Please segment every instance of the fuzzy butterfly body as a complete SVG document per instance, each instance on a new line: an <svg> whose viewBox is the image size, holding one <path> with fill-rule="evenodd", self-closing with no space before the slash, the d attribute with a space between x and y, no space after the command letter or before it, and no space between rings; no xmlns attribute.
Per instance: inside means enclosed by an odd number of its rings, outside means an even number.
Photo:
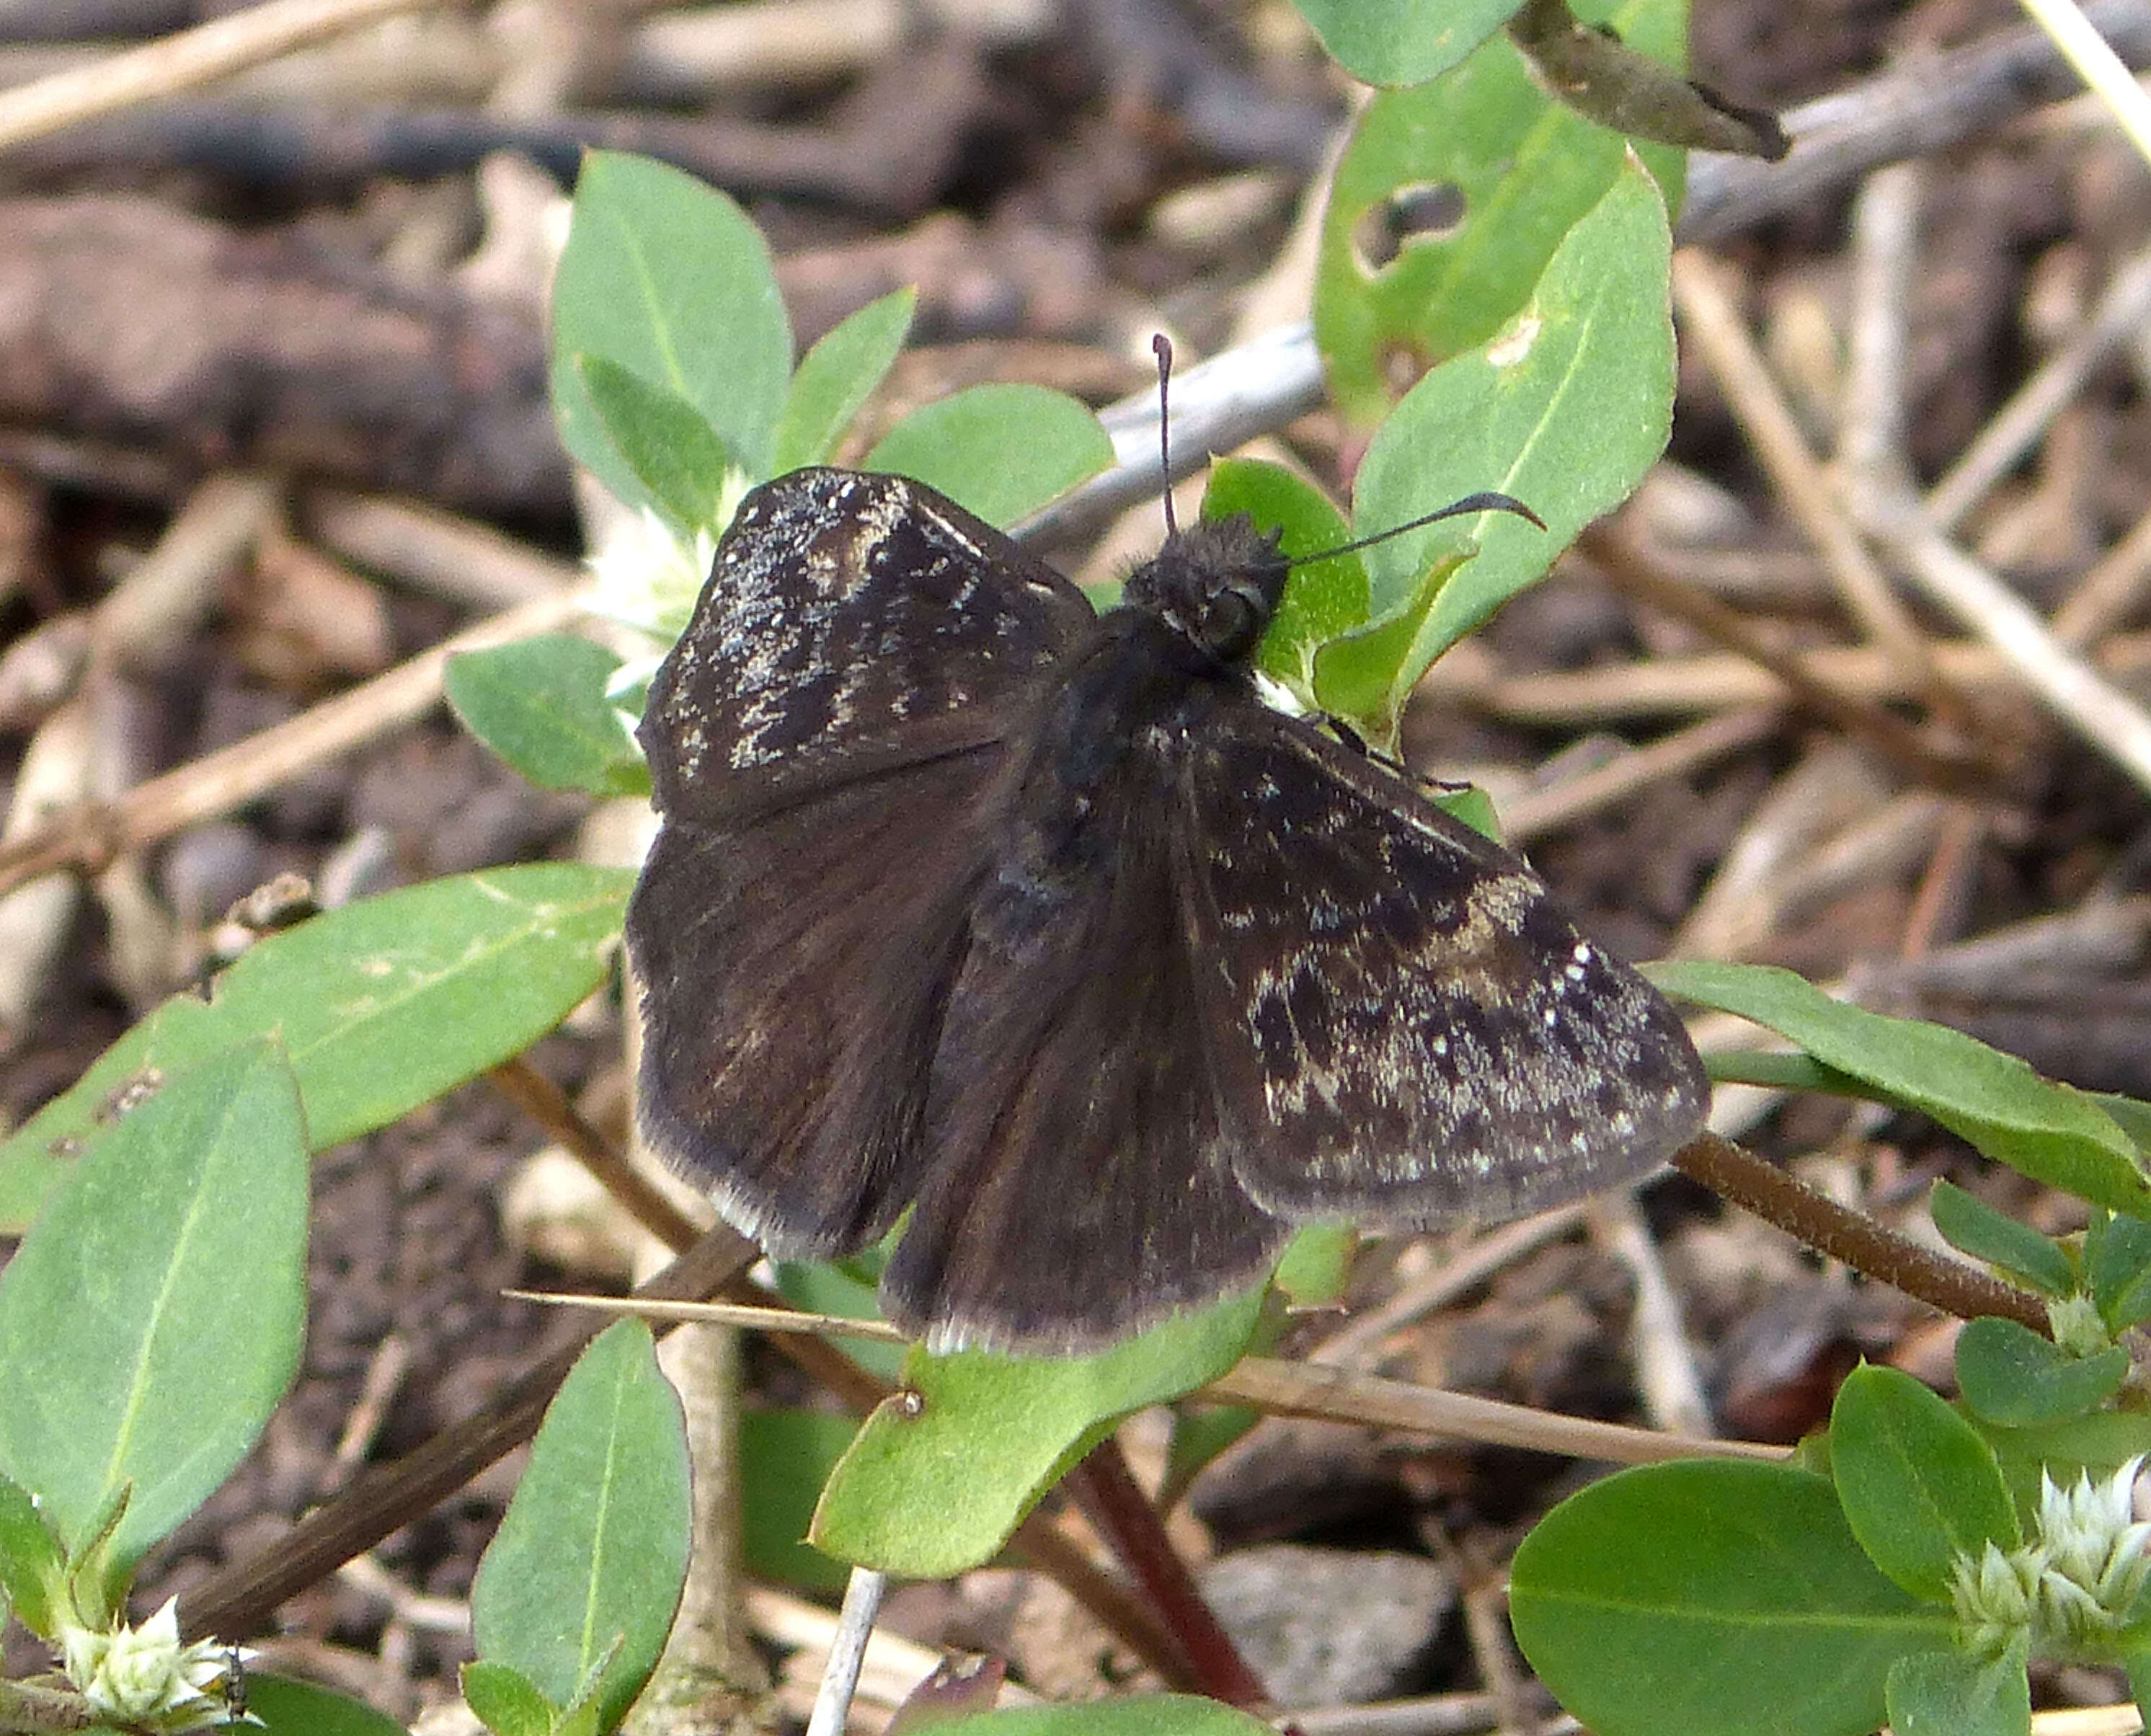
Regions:
<svg viewBox="0 0 2151 1736"><path fill-rule="evenodd" d="M1261 702L1250 665L1286 583L1285 558L1243 517L1174 534L1103 616L1036 557L929 488L896 477L809 468L756 489L725 536L690 626L654 680L642 730L662 824L626 919L647 1017L640 1111L650 1141L777 1257L826 1258L867 1247L912 1212L881 1285L890 1316L935 1342L1058 1353L1089 1349L1260 1280L1299 1223L1342 1219L1401 1229L1516 1215L1634 1178L1698 1131L1708 1087L1679 1020L1649 985L1582 937L1531 871L1364 754Z"/></svg>

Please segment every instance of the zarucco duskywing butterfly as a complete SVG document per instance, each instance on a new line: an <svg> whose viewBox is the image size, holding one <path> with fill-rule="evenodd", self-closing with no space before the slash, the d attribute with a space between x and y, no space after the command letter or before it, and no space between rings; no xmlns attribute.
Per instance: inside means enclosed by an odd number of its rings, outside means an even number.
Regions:
<svg viewBox="0 0 2151 1736"><path fill-rule="evenodd" d="M1516 1215L1635 1178L1699 1129L1708 1088L1682 1023L1652 987L1582 938L1534 874L1353 743L1261 701L1250 664L1288 577L1277 544L1240 516L1174 534L1103 615L1038 558L928 487L896 477L813 468L752 492L722 541L691 625L653 681L641 731L663 822L627 914L626 939L645 990L641 1121L648 1141L778 1258L832 1257L864 1248L912 1213L881 1283L887 1312L931 1341L1059 1354L1092 1348L1260 1280L1298 1224L1332 1219L1403 1229Z"/></svg>

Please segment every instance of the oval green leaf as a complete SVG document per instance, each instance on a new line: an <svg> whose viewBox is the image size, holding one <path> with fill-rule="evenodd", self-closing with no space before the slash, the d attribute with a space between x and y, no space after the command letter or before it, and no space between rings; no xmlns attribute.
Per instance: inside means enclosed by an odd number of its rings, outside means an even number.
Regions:
<svg viewBox="0 0 2151 1736"><path fill-rule="evenodd" d="M544 635L450 657L445 676L446 695L462 722L519 773L541 788L582 791L601 796L648 794L649 772L619 711L607 696L606 684L621 660L608 649L576 635Z"/></svg>
<svg viewBox="0 0 2151 1736"><path fill-rule="evenodd" d="M1273 1736L1273 1726L1216 1701L1182 1695L1150 1695L1089 1702L1078 1705L1027 1707L997 1711L953 1722L947 1728L964 1736Z"/></svg>
<svg viewBox="0 0 2151 1736"><path fill-rule="evenodd" d="M855 1436L859 1425L852 1418L817 1410L750 1409L740 1416L741 1543L747 1572L755 1577L813 1592L841 1594L848 1582L849 1569L806 1542L821 1491Z"/></svg>
<svg viewBox="0 0 2151 1736"><path fill-rule="evenodd" d="M575 864L542 863L486 870L360 900L259 942L218 979L208 1002L186 994L168 1001L109 1048L77 1083L0 1146L0 1200L14 1222L28 1221L52 1187L100 1136L107 1101L152 1073L174 1074L207 1057L271 1035L280 1038L299 1083L310 1148L320 1150L376 1129L524 1049L552 1028L603 981L634 874Z"/></svg>
<svg viewBox="0 0 2151 1736"><path fill-rule="evenodd" d="M970 1351L939 1357L916 1350L907 1362L904 1389L870 1416L824 1489L808 1538L815 1546L843 1561L919 1579L942 1578L989 1560L1041 1496L1124 1415L1197 1389L1229 1369L1241 1354L1260 1317L1264 1291L1259 1288L1201 1313L1174 1318L1132 1340L1090 1357L1027 1359Z"/></svg>
<svg viewBox="0 0 2151 1736"><path fill-rule="evenodd" d="M1419 85L1455 66L1495 32L1516 12L1521 0L1295 0L1295 4L1330 55L1354 77L1367 84L1386 86Z"/></svg>
<svg viewBox="0 0 2151 1736"><path fill-rule="evenodd" d="M2025 1175L2131 1217L2151 1217L2151 1186L2138 1169L2136 1145L2090 1096L2038 1075L2027 1064L1948 1028L1878 1014L1834 1000L1791 971L1777 968L1688 960L1651 965L1645 973L1665 994L1735 1014L1780 1033L1819 1060L1871 1086L1888 1100L1925 1114L1982 1152Z"/></svg>
<svg viewBox="0 0 2151 1736"><path fill-rule="evenodd" d="M150 1082L68 1178L0 1277L0 1471L38 1497L43 1514L72 1555L84 1548L123 1487L131 1491L105 1553L120 1574L196 1508L251 1450L296 1369L306 1308L305 1255L309 1178L299 1097L289 1066L272 1044L256 1041Z"/></svg>
<svg viewBox="0 0 2151 1736"><path fill-rule="evenodd" d="M1872 1561L1898 1586L1927 1602L1948 1602L1953 1562L1960 1557L1976 1558L1989 1541L2007 1549L2018 1541L2018 1526L1996 1455L1976 1430L1931 1389L1898 1370L1865 1365L1847 1376L1834 1404L1830 1439L1831 1473L1849 1525Z"/></svg>
<svg viewBox="0 0 2151 1736"><path fill-rule="evenodd" d="M2138 1217L2118 1214L2095 1214L2083 1243L2084 1278L2108 1329L2118 1333L2151 1316L2151 1224Z"/></svg>
<svg viewBox="0 0 2151 1736"><path fill-rule="evenodd" d="M1886 1693L1889 1722L1895 1736L2030 1736L2032 1721L2026 1651L2018 1646L1997 1658L1983 1658L1957 1650L1920 1652L1899 1660L1889 1673Z"/></svg>
<svg viewBox="0 0 2151 1736"><path fill-rule="evenodd" d="M690 1537L689 1472L683 1421L676 1394L657 1367L651 1334L640 1320L621 1320L592 1341L554 1398L533 1445L529 1465L480 1568L472 1592L473 1626L480 1657L517 1669L555 1706L568 1707L587 1690L589 1673L617 1647L595 1700L600 1728L613 1728L634 1700L660 1652L684 1583Z"/></svg>
<svg viewBox="0 0 2151 1736"><path fill-rule="evenodd" d="M2067 1256L2052 1239L1998 1211L1971 1194L1945 1181L1937 1181L1930 1195L1930 1212L1937 1231L1950 1245L2021 1280L2045 1296L2057 1297L2067 1294L2076 1288L2076 1275Z"/></svg>
<svg viewBox="0 0 2151 1736"><path fill-rule="evenodd" d="M1564 1707L1602 1736L1868 1736L1883 1719L1885 1673L1898 1656L1949 1644L1950 1615L1915 1601L1875 1570L1848 1529L1830 1481L1803 1470L1747 1461L1697 1460L1623 1470L1561 1502L1526 1540L1513 1560L1511 1622L1526 1656Z"/></svg>
<svg viewBox="0 0 2151 1736"><path fill-rule="evenodd" d="M574 362L579 357L600 357L675 394L696 410L753 480L767 477L792 368L792 337L766 241L753 224L730 198L677 170L645 158L600 150L586 156L577 185L569 231L554 282L551 381L556 419L568 451L629 504L657 504L610 438Z"/></svg>
<svg viewBox="0 0 2151 1736"><path fill-rule="evenodd" d="M466 1663L461 1668L460 1683L466 1704L480 1722L498 1736L552 1736L560 1712L519 1670L496 1661L480 1658Z"/></svg>
<svg viewBox="0 0 2151 1736"><path fill-rule="evenodd" d="M26 1489L8 1478L0 1475L0 1624L3 1624L9 1609L29 1631L49 1641L57 1639L56 1613L64 1605L66 1561L63 1548Z"/></svg>
<svg viewBox="0 0 2151 1736"><path fill-rule="evenodd" d="M773 474L824 461L895 360L908 332L916 300L916 289L907 287L882 297L856 311L814 343L792 376L776 435Z"/></svg>
<svg viewBox="0 0 2151 1736"><path fill-rule="evenodd" d="M1979 1418L2008 1427L2041 1427L2088 1415L2118 1393L2131 1364L2128 1349L2116 1344L2088 1357L2076 1357L2014 1320L1988 1317L1968 1322L1956 1346L1955 1366L1964 1402Z"/></svg>
<svg viewBox="0 0 2151 1736"><path fill-rule="evenodd" d="M1090 409L1065 394L1029 383L1004 382L972 387L920 407L898 423L873 448L862 467L867 470L901 474L933 487L992 524L1004 528L1112 464L1112 443Z"/></svg>
<svg viewBox="0 0 2151 1736"><path fill-rule="evenodd" d="M405 1727L357 1701L314 1684L250 1673L246 1682L248 1711L259 1720L266 1736L408 1736Z"/></svg>
<svg viewBox="0 0 2151 1736"><path fill-rule="evenodd" d="M632 370L601 355L576 355L569 359L608 436L662 516L691 538L698 530L716 536L726 528L736 495L735 480L745 468L706 418L680 393L644 379Z"/></svg>

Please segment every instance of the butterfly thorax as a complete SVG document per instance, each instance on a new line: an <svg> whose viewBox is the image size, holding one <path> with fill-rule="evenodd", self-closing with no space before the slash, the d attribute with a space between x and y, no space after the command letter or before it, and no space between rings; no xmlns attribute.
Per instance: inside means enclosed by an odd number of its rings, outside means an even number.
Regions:
<svg viewBox="0 0 2151 1736"><path fill-rule="evenodd" d="M1124 589L1124 605L1153 616L1171 630L1184 666L1194 670L1241 663L1251 656L1273 616L1283 593L1288 569L1275 533L1260 533L1247 514L1238 514L1174 534L1155 556L1130 574Z"/></svg>

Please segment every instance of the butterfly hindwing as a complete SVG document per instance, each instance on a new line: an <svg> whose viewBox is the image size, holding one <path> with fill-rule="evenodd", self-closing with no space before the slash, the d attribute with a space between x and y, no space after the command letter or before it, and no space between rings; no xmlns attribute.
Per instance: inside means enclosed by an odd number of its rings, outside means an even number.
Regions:
<svg viewBox="0 0 2151 1736"><path fill-rule="evenodd" d="M671 819L655 841L627 914L626 933L637 974L646 986L640 1093L644 1135L679 1171L711 1191L726 1219L787 1258L848 1253L883 1234L919 1181L918 1136L933 1048L960 952L965 889L977 872L974 816L999 755L984 748L855 784L731 829Z"/></svg>
<svg viewBox="0 0 2151 1736"><path fill-rule="evenodd" d="M1680 1020L1652 988L1579 934L1541 883L1519 862L1364 756L1247 697L1224 698L1189 740L1183 772L1189 939L1200 974L1201 1024L1243 1187L1264 1208L1288 1218L1346 1217L1399 1227L1515 1216L1617 1184L1651 1168L1701 1127L1708 1087Z"/></svg>
<svg viewBox="0 0 2151 1736"><path fill-rule="evenodd" d="M1208 1070L1192 1025L1197 983L1174 891L1174 792L1167 765L1078 673L1070 685L1078 701L1042 720L1044 736L991 807L988 867L970 914L969 948L946 1012L934 1070L923 1145L932 1154L913 1216L882 1282L884 1301L902 1323L929 1329L934 1341L1064 1352L1096 1347L1138 1327L1258 1282L1283 1248L1290 1227L1250 1202L1237 1182ZM1091 666L1124 673L1129 666L1106 657Z"/></svg>
<svg viewBox="0 0 2151 1736"><path fill-rule="evenodd" d="M691 624L653 682L641 731L660 812L720 822L823 787L1003 737L1021 697L1094 617L1079 590L1010 539L925 486L898 477L823 468L795 471L750 493L725 536Z"/></svg>

